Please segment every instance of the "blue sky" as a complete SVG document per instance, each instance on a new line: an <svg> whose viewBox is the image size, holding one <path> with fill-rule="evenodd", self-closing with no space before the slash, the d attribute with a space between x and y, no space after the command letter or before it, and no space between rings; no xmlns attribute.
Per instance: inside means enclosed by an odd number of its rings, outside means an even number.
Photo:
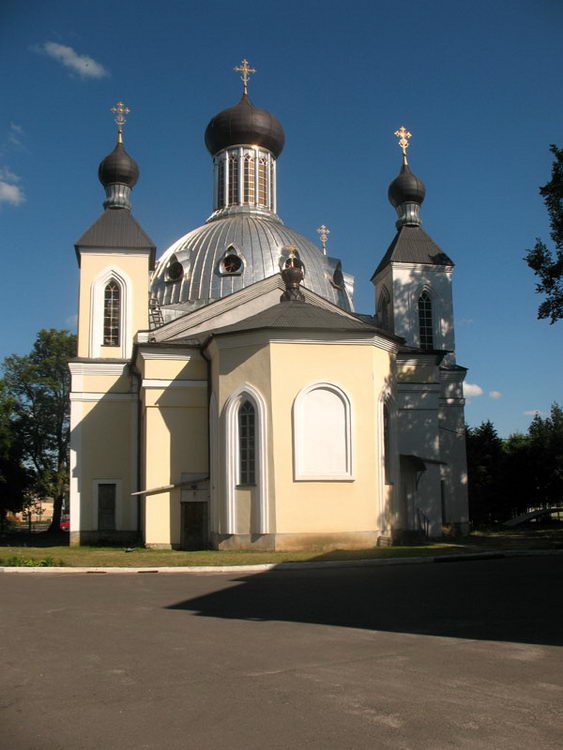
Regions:
<svg viewBox="0 0 563 750"><path fill-rule="evenodd" d="M142 172L133 194L133 213L162 253L175 239L204 222L211 210L211 162L202 140L208 119L240 98L240 82L232 68L245 56L258 71L250 85L251 100L276 114L286 130L286 147L278 163L278 210L285 223L317 242L316 228L324 222L330 229L328 249L356 279L355 307L361 312L374 312L371 274L394 235L395 212L387 201L387 186L400 169L400 152L392 133L403 123L413 134L408 157L413 171L426 183L427 197L422 209L424 228L455 262L454 293L458 361L470 369L466 380L474 387L465 414L471 426L490 418L502 435L527 428L533 411L548 412L552 401L563 402L563 325L536 320L535 278L521 258L538 236L549 241L548 219L537 188L550 178L549 143L563 144L562 47L563 5L557 0L396 3L371 1L231 2L64 0L4 0L0 13L0 54L4 104L0 118L0 248L4 274L0 355L28 352L40 327L74 327L78 272L72 244L102 211L103 190L97 180L98 162L113 148L116 131L109 108L121 99L131 110L125 130L125 145Z"/></svg>

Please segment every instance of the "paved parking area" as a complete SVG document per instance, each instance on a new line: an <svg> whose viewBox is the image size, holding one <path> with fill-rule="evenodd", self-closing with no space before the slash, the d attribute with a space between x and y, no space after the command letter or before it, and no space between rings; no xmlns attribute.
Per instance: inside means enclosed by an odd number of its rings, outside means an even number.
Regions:
<svg viewBox="0 0 563 750"><path fill-rule="evenodd" d="M26 575L0 574L0 750L199 749L367 748L403 750L562 748L563 728L563 557L540 557L371 568L281 571L252 574Z"/></svg>

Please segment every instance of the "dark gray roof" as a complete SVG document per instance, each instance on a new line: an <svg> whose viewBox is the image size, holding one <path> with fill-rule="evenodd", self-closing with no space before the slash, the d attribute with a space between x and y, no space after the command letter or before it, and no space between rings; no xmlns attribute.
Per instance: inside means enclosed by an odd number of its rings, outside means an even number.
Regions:
<svg viewBox="0 0 563 750"><path fill-rule="evenodd" d="M384 256L374 272L372 278L390 262L399 262L454 266L453 262L421 228L417 226L404 225L400 228Z"/></svg>
<svg viewBox="0 0 563 750"><path fill-rule="evenodd" d="M129 210L124 208L112 208L105 211L84 233L75 244L76 249L83 248L114 248L123 250L132 249L138 250L140 249L151 250L154 257L155 246L153 242L143 230L131 214Z"/></svg>
<svg viewBox="0 0 563 750"><path fill-rule="evenodd" d="M338 312L325 309L309 303L292 301L280 303L242 321L213 331L214 334L231 333L265 328L284 329L312 329L365 332L367 334L380 333L376 328L361 321Z"/></svg>

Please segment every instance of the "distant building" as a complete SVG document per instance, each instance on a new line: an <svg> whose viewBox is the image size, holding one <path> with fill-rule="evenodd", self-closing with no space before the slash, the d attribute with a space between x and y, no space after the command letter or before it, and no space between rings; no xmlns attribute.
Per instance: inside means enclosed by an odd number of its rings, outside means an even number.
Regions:
<svg viewBox="0 0 563 750"><path fill-rule="evenodd" d="M100 165L99 178L106 191L105 211L75 244L80 270L78 356L72 363L71 462L71 544L108 540L130 543L139 539L155 548L292 549L345 546L366 547L383 540L440 534L444 526L468 528L462 383L466 370L455 363L451 260L421 228L420 209L426 190L407 164L408 132L400 130L404 164L389 188L389 198L398 215L397 234L371 277L376 289L375 315L354 312L352 277L344 272L341 260L325 255L326 228L322 227L322 249L283 223L277 214L276 162L284 147L284 132L276 117L252 104L246 92L246 72L244 94L238 103L212 118L204 135L214 165L213 213L201 227L191 230L155 260L155 246L131 214L130 194L140 171L122 144L123 106L118 104L118 143Z"/></svg>

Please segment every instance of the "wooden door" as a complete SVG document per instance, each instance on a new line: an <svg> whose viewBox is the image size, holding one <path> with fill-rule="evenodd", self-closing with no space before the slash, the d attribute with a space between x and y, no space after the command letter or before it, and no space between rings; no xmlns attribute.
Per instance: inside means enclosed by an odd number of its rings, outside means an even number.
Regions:
<svg viewBox="0 0 563 750"><path fill-rule="evenodd" d="M182 512L182 532L181 545L183 549L190 550L208 549L208 502L185 502L181 504Z"/></svg>

